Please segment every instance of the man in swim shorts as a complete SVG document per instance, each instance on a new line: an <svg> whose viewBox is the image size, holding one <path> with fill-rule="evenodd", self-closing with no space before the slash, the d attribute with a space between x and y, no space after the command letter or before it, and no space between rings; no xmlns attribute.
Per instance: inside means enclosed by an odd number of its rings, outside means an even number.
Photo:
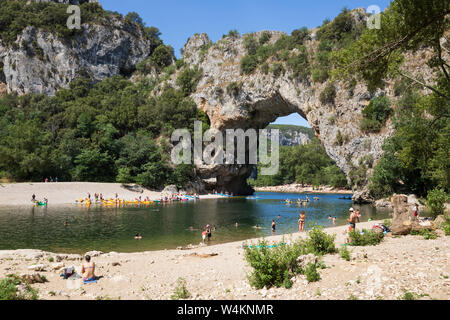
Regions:
<svg viewBox="0 0 450 320"><path fill-rule="evenodd" d="M349 229L350 231L354 231L356 228L356 223L357 217L356 213L355 213L353 208L351 208L349 209L350 213L350 216L348 220L349 224Z"/></svg>

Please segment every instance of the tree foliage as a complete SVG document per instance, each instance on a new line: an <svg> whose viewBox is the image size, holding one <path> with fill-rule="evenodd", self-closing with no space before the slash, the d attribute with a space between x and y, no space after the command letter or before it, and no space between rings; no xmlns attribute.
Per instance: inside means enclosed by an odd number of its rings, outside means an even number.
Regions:
<svg viewBox="0 0 450 320"><path fill-rule="evenodd" d="M287 147L280 147L280 167L278 173L272 176L264 176L259 174L256 180L249 180L249 183L256 186L271 186L294 183L309 184L317 186L322 185L330 185L334 187L343 187L347 186L347 181L345 176L341 170L334 164L325 151L323 147L316 138L306 145ZM260 165L257 170L260 171Z"/></svg>
<svg viewBox="0 0 450 320"><path fill-rule="evenodd" d="M151 99L147 98L155 83L144 80L134 83L120 76L116 76L95 84L84 78L77 79L70 84L70 88L61 90L53 97L36 94L28 94L20 97L13 94L3 96L0 100L0 171L4 176L17 181L42 181L45 177L56 176L62 181L104 181L137 182L149 188L159 188L170 182L181 186L192 177L193 167L187 166L175 167L169 162L170 148L156 138L169 135L175 128L187 128L192 130L194 120L208 121L206 115L197 109L195 104L181 89L165 88L160 96Z"/></svg>

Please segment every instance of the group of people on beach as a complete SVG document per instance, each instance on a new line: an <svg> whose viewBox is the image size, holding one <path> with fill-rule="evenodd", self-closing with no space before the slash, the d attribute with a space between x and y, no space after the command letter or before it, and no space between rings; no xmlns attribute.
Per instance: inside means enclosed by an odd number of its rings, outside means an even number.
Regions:
<svg viewBox="0 0 450 320"><path fill-rule="evenodd" d="M58 180L59 182L58 177L55 177L55 181L52 177L48 178L46 177L44 180L45 183L52 182L50 183L56 182L57 184Z"/></svg>

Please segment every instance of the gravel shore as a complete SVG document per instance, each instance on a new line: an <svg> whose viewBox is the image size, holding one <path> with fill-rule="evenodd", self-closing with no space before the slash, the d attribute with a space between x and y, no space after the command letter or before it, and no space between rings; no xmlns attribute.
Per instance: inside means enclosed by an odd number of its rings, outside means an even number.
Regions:
<svg viewBox="0 0 450 320"><path fill-rule="evenodd" d="M193 299L207 300L214 299L275 299L279 300L324 299L398 299L407 291L415 294L419 299L450 299L450 238L438 230L439 237L434 240L425 240L420 236L386 237L380 245L368 247L350 247L352 261L344 261L339 254L327 255L321 258L328 268L319 270L321 280L314 283L308 283L303 275L297 276L291 289L279 288L256 290L250 287L246 277L251 270L245 260L241 241L211 246L193 246L189 249L128 253L111 253L90 252L97 266L96 275L103 277L95 284L83 285L80 281L64 280L59 276L61 267L69 267L74 266L79 272L81 263L79 255L56 254L35 250L0 251L0 277L12 274L38 273L45 276L48 282L41 284L33 284L34 288L39 289L39 299L69 299L76 300L105 299L162 300L169 299L174 292L177 280L180 276L186 280L186 286ZM331 234L336 234L336 244L339 248L345 241L344 226L324 229ZM271 241L294 240L307 234L296 234L290 235L275 235L265 239ZM371 228L376 221L357 224L359 228ZM255 244L258 239L245 241Z"/></svg>

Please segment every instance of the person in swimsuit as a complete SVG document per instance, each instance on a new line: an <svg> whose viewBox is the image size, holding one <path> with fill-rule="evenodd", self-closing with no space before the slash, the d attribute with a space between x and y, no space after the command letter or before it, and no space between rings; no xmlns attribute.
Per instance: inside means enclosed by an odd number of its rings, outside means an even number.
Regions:
<svg viewBox="0 0 450 320"><path fill-rule="evenodd" d="M206 229L203 229L202 234L202 241L204 244L207 236L207 234Z"/></svg>
<svg viewBox="0 0 450 320"><path fill-rule="evenodd" d="M358 208L356 211L356 218L357 222L360 222L360 218L361 216L360 211Z"/></svg>
<svg viewBox="0 0 450 320"><path fill-rule="evenodd" d="M82 265L82 267L81 272L85 281L91 281L96 280L95 271L95 264L92 260L91 262L91 257L88 255L85 256L85 261Z"/></svg>
<svg viewBox="0 0 450 320"><path fill-rule="evenodd" d="M298 222L299 226L299 232L303 232L304 230L305 222L306 218L306 214L305 211L302 211L299 218Z"/></svg>
<svg viewBox="0 0 450 320"><path fill-rule="evenodd" d="M418 213L418 209L419 205L416 203L413 208L414 216L414 217L418 218L419 214Z"/></svg>
<svg viewBox="0 0 450 320"><path fill-rule="evenodd" d="M275 233L276 227L276 225L275 220L272 220L272 226L271 224L272 233Z"/></svg>
<svg viewBox="0 0 450 320"><path fill-rule="evenodd" d="M206 230L208 239L209 242L211 240L212 234L211 228L209 224L206 226Z"/></svg>
<svg viewBox="0 0 450 320"><path fill-rule="evenodd" d="M348 220L349 224L349 229L350 231L354 231L356 229L356 225L357 217L356 213L355 213L353 208L351 208L349 209L350 213L350 216Z"/></svg>

